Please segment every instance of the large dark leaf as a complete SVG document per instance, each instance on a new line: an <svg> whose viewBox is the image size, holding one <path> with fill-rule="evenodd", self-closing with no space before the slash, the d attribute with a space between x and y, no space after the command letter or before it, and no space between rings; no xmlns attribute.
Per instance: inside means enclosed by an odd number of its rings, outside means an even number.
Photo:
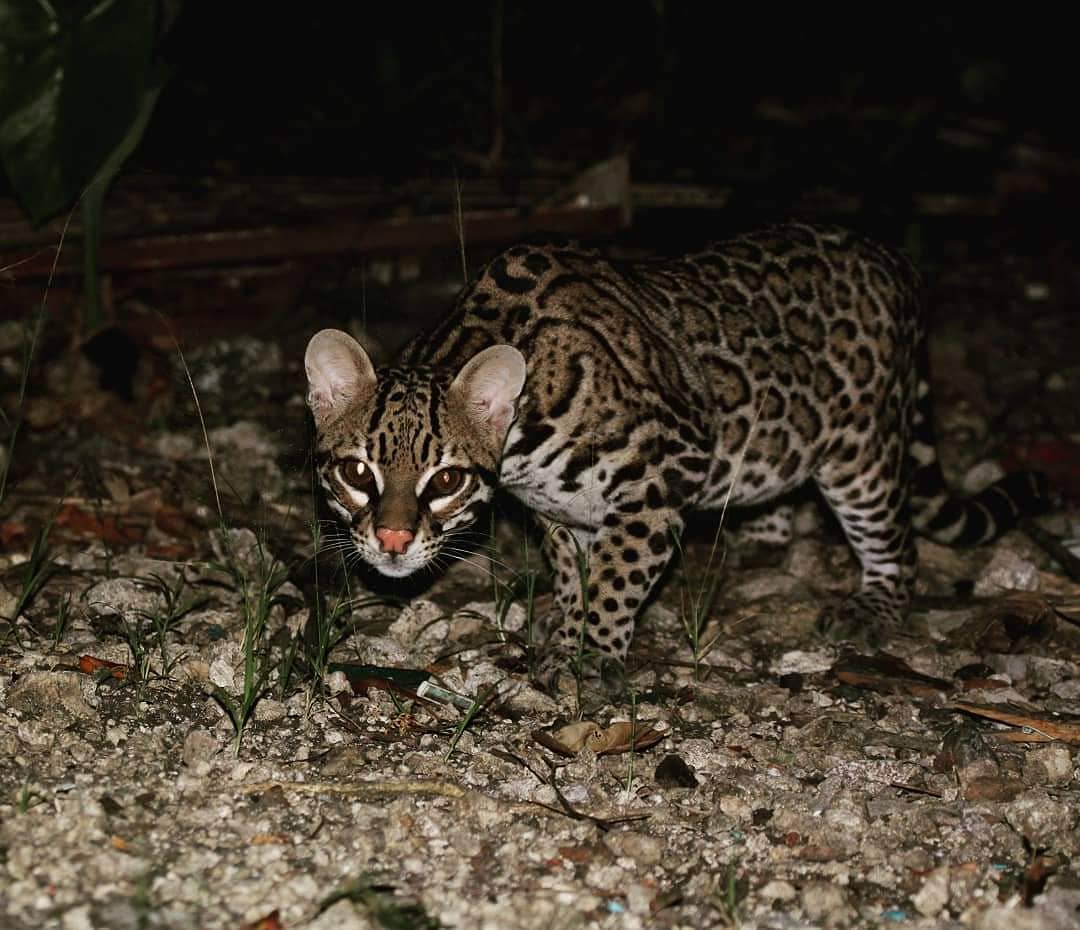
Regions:
<svg viewBox="0 0 1080 930"><path fill-rule="evenodd" d="M66 209L92 179L131 126L151 77L151 65L157 4L151 0L0 0L0 159L16 193L31 218L38 223Z"/></svg>

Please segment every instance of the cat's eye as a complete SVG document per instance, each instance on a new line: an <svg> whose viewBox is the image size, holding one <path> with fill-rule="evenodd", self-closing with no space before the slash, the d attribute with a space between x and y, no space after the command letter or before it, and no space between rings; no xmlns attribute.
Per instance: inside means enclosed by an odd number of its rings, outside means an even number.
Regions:
<svg viewBox="0 0 1080 930"><path fill-rule="evenodd" d="M340 475L347 484L358 490L369 493L375 489L374 476L369 466L364 462L354 459L348 459L340 467Z"/></svg>
<svg viewBox="0 0 1080 930"><path fill-rule="evenodd" d="M440 497L452 494L461 488L465 480L466 474L461 468L449 467L440 470L431 477L425 489L426 497Z"/></svg>

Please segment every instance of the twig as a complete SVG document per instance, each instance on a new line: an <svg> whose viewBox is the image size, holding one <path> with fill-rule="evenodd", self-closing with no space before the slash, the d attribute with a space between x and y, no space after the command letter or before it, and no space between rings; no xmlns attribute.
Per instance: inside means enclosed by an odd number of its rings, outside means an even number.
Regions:
<svg viewBox="0 0 1080 930"><path fill-rule="evenodd" d="M431 796L498 806L510 814L535 814L541 811L556 816L570 816L574 819L591 821L604 831L620 823L646 819L650 814L632 815L617 819L605 820L576 812L571 807L568 812L538 801L509 802L445 781L389 781L350 783L266 781L241 786L240 790L243 795L261 794L277 788L283 791L310 796L332 796L356 798L371 803L397 798Z"/></svg>
<svg viewBox="0 0 1080 930"><path fill-rule="evenodd" d="M465 228L462 191L460 180L455 167L454 174L455 202L455 224L459 245L463 277L463 283L468 284L469 276L465 240Z"/></svg>
<svg viewBox="0 0 1080 930"><path fill-rule="evenodd" d="M245 795L260 794L276 788L293 793L312 796L331 795L354 797L370 800L376 800L395 797L427 795L461 799L474 793L454 783L439 781L396 781L390 780L353 783L265 781L242 786L241 793Z"/></svg>
<svg viewBox="0 0 1080 930"><path fill-rule="evenodd" d="M191 390L204 439L208 462L211 482L215 498L216 508L222 528L226 525L215 469L212 448L208 436L208 432L199 397L195 384L178 339L168 318L158 310L158 315L165 325L172 340Z"/></svg>
<svg viewBox="0 0 1080 930"><path fill-rule="evenodd" d="M507 750L497 749L491 751L494 755L522 766L542 783L547 785L554 791L561 809L541 802L530 802L554 813L562 815L574 820L589 822L605 833L613 827L623 823L635 822L647 819L652 815L648 813L631 814L615 818L602 818L582 812L573 807L560 790L556 781L556 765L548 760L544 760L550 771L547 778L540 773L525 759Z"/></svg>
<svg viewBox="0 0 1080 930"><path fill-rule="evenodd" d="M944 794L939 791L906 783L898 782L889 782L890 787L905 791L928 796L940 799L944 798Z"/></svg>
<svg viewBox="0 0 1080 930"><path fill-rule="evenodd" d="M28 341L24 348L24 359L16 405L16 412L5 456L0 452L0 502L4 500L10 466L13 461L16 441L23 419L25 400L33 359L36 351L47 309L47 300L55 278L64 244L78 201L69 212L62 229L48 272L48 276L41 301L28 334ZM7 266L9 268L28 262L46 250L40 250L28 258Z"/></svg>

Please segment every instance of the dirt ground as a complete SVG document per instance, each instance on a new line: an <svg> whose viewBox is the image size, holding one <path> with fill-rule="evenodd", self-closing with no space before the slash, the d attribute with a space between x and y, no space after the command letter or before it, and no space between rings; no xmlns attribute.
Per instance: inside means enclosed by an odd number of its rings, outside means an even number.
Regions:
<svg viewBox="0 0 1080 930"><path fill-rule="evenodd" d="M1023 259L952 256L933 281L933 356L941 451L950 476L970 491L1021 462L1047 469L1062 497L1058 511L986 548L958 552L922 542L919 595L909 628L873 656L850 653L816 638L813 621L824 602L855 584L855 561L811 499L800 512L798 539L784 552L745 553L716 544L716 517L702 518L634 640L627 700L607 707L572 692L553 698L529 686L527 632L548 596L535 538L508 506L490 544L428 583L395 590L341 570L342 553L319 527L306 456L309 428L303 403L303 333L273 342L244 335L176 349L147 307L143 330L105 334L104 369L49 325L42 333L0 516L0 913L9 928L533 928L872 927L1064 930L1080 925L1080 585L1049 552L1039 529L1080 557L1080 368L1075 349L1080 281L1067 249ZM6 411L20 388L24 327L0 325L0 366ZM550 748L579 717L596 725L580 750ZM359 310L347 307L327 325L357 325ZM444 689L418 697L420 679Z"/></svg>

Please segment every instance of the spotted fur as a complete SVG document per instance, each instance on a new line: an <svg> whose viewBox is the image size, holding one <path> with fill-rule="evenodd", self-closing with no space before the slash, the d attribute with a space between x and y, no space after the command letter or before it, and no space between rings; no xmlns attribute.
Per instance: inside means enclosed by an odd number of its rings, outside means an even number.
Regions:
<svg viewBox="0 0 1080 930"><path fill-rule="evenodd" d="M946 491L930 430L923 313L916 273L907 259L844 230L791 224L742 236L677 260L618 262L572 245L516 246L497 256L463 292L450 316L405 348L399 367L387 368L320 417L318 461L323 483L366 559L389 575L427 565L447 535L473 521L497 482L532 509L546 530L545 547L554 569L557 611L551 641L556 655L583 641L594 650L622 660L631 641L635 618L670 559L687 509L764 504L812 480L832 508L862 565L861 589L830 614L843 635L867 624L899 623L907 611L916 568L913 528L946 543L985 543L1013 523L1021 512L1039 509L1046 495L1036 476L1013 475L969 500L957 500ZM483 349L514 346L528 367L523 386L510 383L500 400L513 409L506 433L481 428L455 405L451 384ZM340 462L360 458L378 472L378 492L365 501L340 485ZM404 554L380 552L372 533L388 513L416 536ZM425 482L448 465L464 470L469 479L456 495L424 505ZM787 534L788 507L769 516L765 525L779 539ZM587 557L587 582L582 585L578 554Z"/></svg>

